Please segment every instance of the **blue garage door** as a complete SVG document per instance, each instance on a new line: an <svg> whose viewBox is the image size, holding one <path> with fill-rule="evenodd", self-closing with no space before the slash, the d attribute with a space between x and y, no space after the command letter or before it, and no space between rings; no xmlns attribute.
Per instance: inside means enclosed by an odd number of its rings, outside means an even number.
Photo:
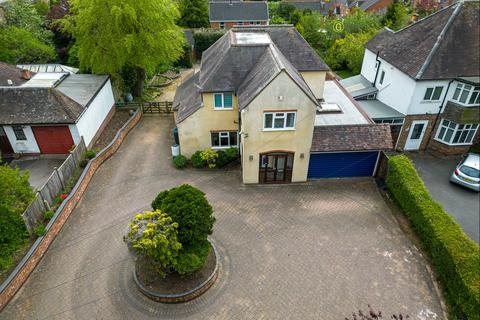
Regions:
<svg viewBox="0 0 480 320"><path fill-rule="evenodd" d="M378 151L374 151L372 152L358 152L336 153L329 153L311 154L310 158L308 174L308 178L312 179L319 178L350 177L373 176L374 171L378 156Z"/></svg>

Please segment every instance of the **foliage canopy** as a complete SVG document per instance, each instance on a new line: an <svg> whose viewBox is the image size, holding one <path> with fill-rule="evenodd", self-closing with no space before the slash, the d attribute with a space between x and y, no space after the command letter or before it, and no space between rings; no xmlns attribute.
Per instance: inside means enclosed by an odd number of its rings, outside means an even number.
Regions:
<svg viewBox="0 0 480 320"><path fill-rule="evenodd" d="M180 17L177 23L181 26L191 28L198 28L209 27L209 23L208 6L207 0L179 0L179 5Z"/></svg>

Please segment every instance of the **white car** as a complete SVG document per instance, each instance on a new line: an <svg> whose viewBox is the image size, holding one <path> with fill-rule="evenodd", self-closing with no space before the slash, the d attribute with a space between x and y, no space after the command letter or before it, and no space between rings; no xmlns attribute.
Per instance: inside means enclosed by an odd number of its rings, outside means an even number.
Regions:
<svg viewBox="0 0 480 320"><path fill-rule="evenodd" d="M460 161L450 179L451 182L455 183L479 192L480 190L480 155L473 153L469 153Z"/></svg>

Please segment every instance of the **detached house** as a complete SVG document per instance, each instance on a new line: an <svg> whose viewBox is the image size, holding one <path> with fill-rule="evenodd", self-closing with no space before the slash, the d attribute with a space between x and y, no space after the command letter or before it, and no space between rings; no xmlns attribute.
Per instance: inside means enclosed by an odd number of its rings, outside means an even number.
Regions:
<svg viewBox="0 0 480 320"><path fill-rule="evenodd" d="M341 81L342 85L355 97L376 123L390 123L397 150L420 150L431 149L446 154L458 154L467 152L472 144L479 141L480 105L480 49L479 2L460 1L437 12L397 32L385 29L367 43L362 67L361 74Z"/></svg>
<svg viewBox="0 0 480 320"><path fill-rule="evenodd" d="M268 5L266 1L254 1L232 0L211 0L209 3L209 13L210 27L213 29L229 29L236 25L268 25L269 17Z"/></svg>
<svg viewBox="0 0 480 320"><path fill-rule="evenodd" d="M21 155L67 154L73 145L78 144L82 136L87 146L91 146L114 113L114 100L109 77L105 75L75 74L67 72L54 72L47 68L49 72L34 73L0 62L0 150L3 155Z"/></svg>
<svg viewBox="0 0 480 320"><path fill-rule="evenodd" d="M196 150L238 147L241 154L242 174L244 183L280 183L305 181L309 178L363 176L374 175L379 150L391 148L391 136L388 126L374 124L364 111L336 80L327 78L328 67L292 26L271 26L267 27L247 27L231 29L204 53L199 71L184 82L177 90L173 105L179 136L181 153L189 158Z"/></svg>
<svg viewBox="0 0 480 320"><path fill-rule="evenodd" d="M297 10L301 11L305 11L318 12L324 15L335 15L343 17L348 13L349 9L349 2L346 0L284 0L281 2L294 6Z"/></svg>

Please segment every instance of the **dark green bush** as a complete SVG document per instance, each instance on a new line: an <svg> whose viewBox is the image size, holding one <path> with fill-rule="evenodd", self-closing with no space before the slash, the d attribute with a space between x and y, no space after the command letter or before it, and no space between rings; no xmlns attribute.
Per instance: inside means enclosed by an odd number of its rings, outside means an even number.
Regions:
<svg viewBox="0 0 480 320"><path fill-rule="evenodd" d="M0 206L3 206L12 210L19 214L23 212L33 199L35 195L29 183L29 175L28 171L21 173L19 168L13 169L6 164L0 165Z"/></svg>
<svg viewBox="0 0 480 320"><path fill-rule="evenodd" d="M199 59L200 59L204 51L206 50L212 45L220 38L224 35L225 31L223 30L209 30L201 29L203 30L199 30L195 31L193 36L195 45L194 45L198 60Z"/></svg>
<svg viewBox="0 0 480 320"><path fill-rule="evenodd" d="M230 162L229 158L226 153L226 152L222 150L219 150L217 151L218 157L216 160L216 165L219 169L220 168L224 166Z"/></svg>
<svg viewBox="0 0 480 320"><path fill-rule="evenodd" d="M8 269L12 263L12 258L15 251L25 244L29 236L24 224L22 217L19 214L8 208L0 205L0 270Z"/></svg>
<svg viewBox="0 0 480 320"><path fill-rule="evenodd" d="M90 160L84 159L82 159L79 163L79 167L81 168L85 168L87 165L89 161Z"/></svg>
<svg viewBox="0 0 480 320"><path fill-rule="evenodd" d="M94 150L87 150L84 155L85 158L88 159L92 159L96 157L96 151Z"/></svg>
<svg viewBox="0 0 480 320"><path fill-rule="evenodd" d="M230 161L230 162L237 159L239 157L238 148L232 147L227 149L226 148L226 152L225 150L227 156Z"/></svg>
<svg viewBox="0 0 480 320"><path fill-rule="evenodd" d="M447 298L456 313L464 313L469 320L480 319L480 247L466 235L461 228L439 204L432 199L423 182L419 177L411 161L405 155L391 157L389 161L389 168L386 182L388 189L395 200L404 212L422 241L424 247L430 256L443 287Z"/></svg>
<svg viewBox="0 0 480 320"><path fill-rule="evenodd" d="M205 160L202 159L201 154L202 151L197 151L192 155L191 159L192 165L195 168L202 168L206 167L207 164Z"/></svg>
<svg viewBox="0 0 480 320"><path fill-rule="evenodd" d="M191 68L193 65L193 61L192 48L190 44L189 43L185 43L182 48L183 48L183 54L178 61L175 62L174 66L176 67Z"/></svg>
<svg viewBox="0 0 480 320"><path fill-rule="evenodd" d="M54 211L50 210L46 211L44 214L44 218L45 220L49 220L53 218L54 214L55 214Z"/></svg>
<svg viewBox="0 0 480 320"><path fill-rule="evenodd" d="M204 265L209 253L211 247L210 242L206 241L195 246L195 248L191 248L187 250L182 250L177 259L174 269L181 275L185 275L190 274L200 269Z"/></svg>
<svg viewBox="0 0 480 320"><path fill-rule="evenodd" d="M37 223L37 224L34 229L34 233L37 237L41 237L42 236L46 233L46 229L44 225L41 223Z"/></svg>
<svg viewBox="0 0 480 320"><path fill-rule="evenodd" d="M179 224L178 233L178 239L186 249L194 246L207 240L208 235L212 233L213 225L215 221L212 208L202 191L187 184L184 184L179 187L164 191L159 194L152 203L152 208L164 212L170 216L173 220Z"/></svg>
<svg viewBox="0 0 480 320"><path fill-rule="evenodd" d="M182 155L179 155L173 158L173 162L174 166L178 169L182 169L186 167L187 163L187 159L186 157Z"/></svg>

